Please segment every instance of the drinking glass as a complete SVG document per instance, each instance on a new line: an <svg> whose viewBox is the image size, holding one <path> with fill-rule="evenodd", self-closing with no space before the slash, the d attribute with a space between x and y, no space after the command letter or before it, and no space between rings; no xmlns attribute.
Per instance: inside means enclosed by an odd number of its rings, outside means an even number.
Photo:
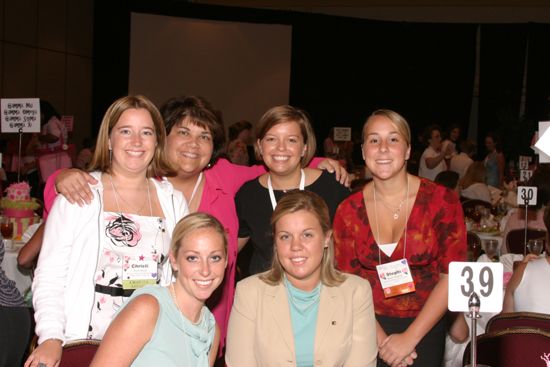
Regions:
<svg viewBox="0 0 550 367"><path fill-rule="evenodd" d="M527 244L527 248L529 252L530 253L535 255L538 256L541 254L544 247L544 240L542 239L530 239Z"/></svg>
<svg viewBox="0 0 550 367"><path fill-rule="evenodd" d="M13 227L13 222L10 221L8 217L1 217L0 222L0 231L4 239L12 239L13 235L14 228Z"/></svg>
<svg viewBox="0 0 550 367"><path fill-rule="evenodd" d="M499 260L499 244L498 240L494 239L484 240L484 249L485 253L490 260L494 262L498 262Z"/></svg>

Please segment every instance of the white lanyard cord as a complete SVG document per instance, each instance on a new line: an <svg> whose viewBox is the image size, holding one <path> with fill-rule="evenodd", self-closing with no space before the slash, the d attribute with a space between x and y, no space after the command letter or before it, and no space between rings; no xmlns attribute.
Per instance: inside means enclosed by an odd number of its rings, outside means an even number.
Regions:
<svg viewBox="0 0 550 367"><path fill-rule="evenodd" d="M407 173L407 189L405 203L405 220L404 239L404 243L403 258L406 258L407 235L408 223L409 214L408 211L409 189L409 177ZM377 241L378 249L379 264L382 264L381 259L380 246L379 248L380 240L380 236L378 216L377 210L376 193L375 184L373 180L373 190L374 206L376 226L378 237L376 240Z"/></svg>
<svg viewBox="0 0 550 367"><path fill-rule="evenodd" d="M274 193L270 175L268 172L267 185L271 202L273 210L275 210L277 203ZM302 191L305 189L305 174L303 169L301 169L301 176L299 186L299 190Z"/></svg>
<svg viewBox="0 0 550 367"><path fill-rule="evenodd" d="M189 200L188 205L190 206L197 192L203 177L203 172L201 171L198 177L192 192Z"/></svg>

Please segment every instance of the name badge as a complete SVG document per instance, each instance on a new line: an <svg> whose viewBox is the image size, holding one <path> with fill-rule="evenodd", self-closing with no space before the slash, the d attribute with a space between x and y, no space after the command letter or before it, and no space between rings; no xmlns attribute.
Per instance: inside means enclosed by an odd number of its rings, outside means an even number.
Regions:
<svg viewBox="0 0 550 367"><path fill-rule="evenodd" d="M156 284L158 273L158 266L157 262L151 259L146 260L142 257L135 259L129 259L123 273L123 278L122 285L124 289L137 289L147 285L151 285Z"/></svg>
<svg viewBox="0 0 550 367"><path fill-rule="evenodd" d="M384 292L385 298L393 297L398 295L410 293L415 291L415 287L411 272L406 259L403 259L376 266L379 278Z"/></svg>

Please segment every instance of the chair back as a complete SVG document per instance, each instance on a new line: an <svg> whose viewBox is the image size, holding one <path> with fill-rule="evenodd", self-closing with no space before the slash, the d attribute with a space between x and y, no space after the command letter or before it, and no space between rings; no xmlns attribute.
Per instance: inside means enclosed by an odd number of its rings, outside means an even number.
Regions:
<svg viewBox="0 0 550 367"><path fill-rule="evenodd" d="M527 251L525 247L525 231L522 227L521 229L514 229L509 231L506 236L505 240L506 246L508 253L520 254L525 255ZM537 239L542 238L546 240L547 233L545 230L532 228L527 228L527 242L531 239Z"/></svg>
<svg viewBox="0 0 550 367"><path fill-rule="evenodd" d="M477 363L487 365L493 367L506 367L545 366L550 367L550 332L534 328L509 328L507 329L488 333L478 336L477 341ZM463 359L463 367L471 363L470 358L470 350L471 346L469 342L464 352Z"/></svg>
<svg viewBox="0 0 550 367"><path fill-rule="evenodd" d="M81 340L76 340L66 344L63 348L63 351L61 361L58 367L88 367L91 363L98 348L100 344L100 340L88 339L83 339Z"/></svg>
<svg viewBox="0 0 550 367"><path fill-rule="evenodd" d="M550 315L546 314L530 312L514 312L510 313L503 313L493 316L487 323L485 331L488 332L494 332L514 327L520 327L535 328L550 332Z"/></svg>

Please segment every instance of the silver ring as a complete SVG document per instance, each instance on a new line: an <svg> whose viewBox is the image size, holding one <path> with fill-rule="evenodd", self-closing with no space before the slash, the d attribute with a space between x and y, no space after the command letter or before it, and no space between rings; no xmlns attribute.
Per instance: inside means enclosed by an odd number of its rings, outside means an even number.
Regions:
<svg viewBox="0 0 550 367"><path fill-rule="evenodd" d="M41 362L39 362L38 365L38 367L46 367L46 364Z"/></svg>

